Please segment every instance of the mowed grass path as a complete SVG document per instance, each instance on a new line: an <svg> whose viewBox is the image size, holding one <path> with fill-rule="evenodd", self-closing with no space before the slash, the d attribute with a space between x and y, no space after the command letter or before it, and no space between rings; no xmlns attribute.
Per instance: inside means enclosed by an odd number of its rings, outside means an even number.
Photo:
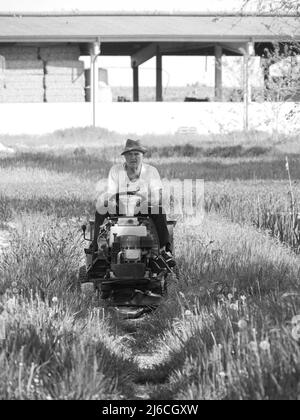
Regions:
<svg viewBox="0 0 300 420"><path fill-rule="evenodd" d="M5 332L5 339L0 341L0 398L17 399L135 399L142 388L146 399L298 399L300 378L299 327L294 318L299 312L299 257L288 248L249 224L238 224L213 213L205 217L202 224L191 224L191 220L179 221L175 232L176 253L180 274L179 280L173 279L167 301L134 331L118 322L89 296L79 296L74 286L78 268L83 259L83 243L80 233L82 220L93 215L94 179L80 173L46 168L28 169L24 163L18 168L7 165L1 169L1 219L3 226L12 221L10 248L0 255L0 326ZM241 186L250 197L252 202L256 190L255 186L249 188L248 181ZM276 184L274 196L279 197L285 186L284 180ZM240 184L236 181L228 185L227 196ZM263 188L271 188L273 182L267 181ZM211 186L211 194L215 193L218 183ZM239 202L239 196L232 201Z"/></svg>

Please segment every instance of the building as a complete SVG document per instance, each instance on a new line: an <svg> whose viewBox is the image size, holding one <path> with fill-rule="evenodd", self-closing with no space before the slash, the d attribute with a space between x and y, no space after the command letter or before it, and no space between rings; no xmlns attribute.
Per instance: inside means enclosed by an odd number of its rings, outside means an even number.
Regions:
<svg viewBox="0 0 300 420"><path fill-rule="evenodd" d="M88 99L93 105L93 121L95 125L99 76L97 59L99 55L112 56L131 56L133 87L133 101L139 102L139 65L156 56L156 102L163 102L162 77L162 57L169 55L185 56L200 55L215 56L215 101L221 102L223 97L222 86L222 55L242 56L244 60L244 100L246 108L249 100L248 65L250 56L255 55L263 57L266 49L271 49L274 42L278 42L282 48L300 39L299 17L290 15L239 15L235 14L149 13L50 13L22 13L18 14L0 13L0 103L16 102L37 103L45 102L82 103ZM89 55L91 63L91 93L86 95L87 83L83 64L78 58L83 55ZM268 68L265 72L267 78Z"/></svg>

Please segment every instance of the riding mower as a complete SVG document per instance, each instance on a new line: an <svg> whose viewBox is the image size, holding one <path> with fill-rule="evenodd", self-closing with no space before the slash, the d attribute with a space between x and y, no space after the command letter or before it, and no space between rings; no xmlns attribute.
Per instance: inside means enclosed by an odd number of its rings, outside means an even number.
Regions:
<svg viewBox="0 0 300 420"><path fill-rule="evenodd" d="M85 249L86 264L79 269L79 284L91 283L98 298L105 302L105 305L124 319L135 319L156 309L166 294L168 277L173 274L172 270L160 255L159 240L155 225L150 215L143 215L137 211L137 205L146 200L141 194L127 192L118 194L119 206L118 215L109 214L100 228L96 249L91 246ZM94 242L94 235L95 223L92 219L89 223L89 238L86 237L87 225L82 225L83 236L86 241ZM167 224L169 232L171 249L173 249L173 230L176 224L175 220L168 220ZM123 210L120 211L122 198L126 198L126 205L123 201Z"/></svg>

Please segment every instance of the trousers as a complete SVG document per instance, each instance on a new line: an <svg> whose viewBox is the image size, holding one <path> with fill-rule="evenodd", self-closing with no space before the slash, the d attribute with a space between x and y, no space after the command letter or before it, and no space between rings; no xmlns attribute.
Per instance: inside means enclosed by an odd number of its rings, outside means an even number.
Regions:
<svg viewBox="0 0 300 420"><path fill-rule="evenodd" d="M167 250L170 248L170 238L168 229L167 224L166 214L162 210L158 214L154 214L148 213L149 216L153 221L156 228L160 244L160 248L166 246ZM96 210L95 217L94 240L96 244L101 225L104 223L105 218L109 216L109 213L103 214L99 214Z"/></svg>

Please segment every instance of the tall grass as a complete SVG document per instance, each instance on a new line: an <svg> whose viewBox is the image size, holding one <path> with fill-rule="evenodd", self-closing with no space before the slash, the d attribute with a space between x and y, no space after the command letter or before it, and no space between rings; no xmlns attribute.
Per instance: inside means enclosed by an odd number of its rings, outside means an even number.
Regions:
<svg viewBox="0 0 300 420"><path fill-rule="evenodd" d="M15 220L15 230L12 234L10 248L0 256L0 294L1 310L0 319L2 335L0 341L0 362L1 366L0 383L0 399L115 399L120 397L123 388L128 389L127 383L134 373L133 365L130 354L122 344L120 337L116 336L103 312L88 299L78 296L77 288L78 268L82 263L83 253L83 242L76 223L67 220L63 223L54 216L48 217L41 213L31 213Z"/></svg>
<svg viewBox="0 0 300 420"><path fill-rule="evenodd" d="M99 316L99 312L91 310L88 316L82 319L75 319L71 304L67 306L63 302L53 303L35 298L16 296L8 298L4 295L1 299L3 303L1 318L1 322L5 324L6 336L0 345L0 363L1 367L0 380L0 393L1 399L118 399L121 395L122 387L125 387L131 375L131 366L129 358L124 351L118 337L112 336L108 330L106 321Z"/></svg>
<svg viewBox="0 0 300 420"><path fill-rule="evenodd" d="M39 296L50 298L54 296L62 297L64 293L74 289L74 283L77 275L78 267L82 259L82 252L83 242L79 230L80 226L74 222L67 220L63 221L58 219L53 216L47 216L42 213L29 213L22 216L15 220L15 228L11 234L10 241L10 251L2 257L1 274L1 292L3 293L10 284L15 283L16 287L29 297L31 291L38 292Z"/></svg>
<svg viewBox="0 0 300 420"><path fill-rule="evenodd" d="M129 133L123 134L112 132L100 127L84 127L80 128L71 128L63 130L58 130L52 133L34 136L30 135L18 135L12 136L0 135L0 142L3 144L24 152L30 152L32 148L37 151L41 150L45 152L51 151L55 151L60 154L80 148L90 149L97 152L98 151L105 152L105 149L114 149L120 153L127 138L135 138L139 137L146 146L155 148L164 146L171 147L177 146L181 147L185 144L190 144L198 148L216 148L216 147L233 149L242 145L248 149L257 147L260 150L267 148L286 154L300 153L298 134L290 135L279 134L275 139L270 133L254 130L246 132L235 131L204 135L204 134L189 135L181 134L146 134L138 137L136 133Z"/></svg>
<svg viewBox="0 0 300 420"><path fill-rule="evenodd" d="M93 215L95 182L105 174L112 163L96 157L63 152L64 158L54 154L20 155L0 161L0 220L5 227L10 220L10 247L0 252L0 331L6 333L0 339L0 399L131 399L136 397L140 383L150 399L298 399L300 377L299 326L293 317L300 313L299 286L299 258L286 243L290 238L278 236L279 231L290 232L289 221L269 235L271 223L264 216L289 211L288 184L285 180L284 159L279 169L273 166L277 158L257 160L246 165L242 157L239 163L226 160L209 162L176 162L170 162L157 165L163 177L172 175L202 178L223 181L206 183L205 203L208 214L201 223L189 225L188 220L179 220L175 230L175 251L179 274L169 282L169 294L160 308L138 325L133 326L134 333L112 316L109 311L90 296L79 295L76 289L77 273L84 257L80 226L84 219ZM252 180L252 168L256 168L262 180ZM279 181L270 180L277 169ZM298 181L294 191L299 198ZM236 173L245 181L235 180Z"/></svg>
<svg viewBox="0 0 300 420"><path fill-rule="evenodd" d="M16 231L12 239L11 248L0 258L2 307L1 322L5 323L6 339L2 343L2 371L0 383L1 397L12 399L75 399L132 398L135 394L134 381L164 381L164 385L156 385L150 389L152 398L223 399L261 399L296 398L296 384L299 379L299 346L292 336L290 321L299 308L299 266L297 258L291 251L250 227L243 227L215 217L206 217L199 227L178 223L175 240L180 279L174 279L166 303L143 324L134 342L127 337L121 327L113 324L113 320L104 308L95 308L93 302L84 297L80 298L74 290L75 273L81 263L83 245L75 222L67 221L63 226L54 216L46 217L41 214L32 214L16 220ZM152 351L153 365L146 358L134 357L136 349Z"/></svg>
<svg viewBox="0 0 300 420"><path fill-rule="evenodd" d="M145 341L143 349L150 345L154 359L157 353L164 356L141 373L140 381L146 383L148 378L164 383L158 384L149 391L152 399L298 399L300 372L300 352L291 321L299 310L299 261L288 249L278 246L272 239L260 234L250 227L246 229L215 218L209 218L197 229L182 225L177 231L176 242L180 273L180 281L173 285L171 294L155 320L149 321L148 338L141 332ZM153 344L153 336L160 339ZM191 246L185 246L187 239Z"/></svg>
<svg viewBox="0 0 300 420"><path fill-rule="evenodd" d="M287 181L273 182L252 181L244 182L233 182L206 183L205 206L206 210L210 212L216 212L226 217L235 222L251 224L257 228L267 231L274 237L290 246L297 252L299 251L300 243L299 231L300 227L299 220L299 205L297 203L295 208L291 209L291 198ZM299 183L295 182L294 187L296 202L299 203L300 196Z"/></svg>

